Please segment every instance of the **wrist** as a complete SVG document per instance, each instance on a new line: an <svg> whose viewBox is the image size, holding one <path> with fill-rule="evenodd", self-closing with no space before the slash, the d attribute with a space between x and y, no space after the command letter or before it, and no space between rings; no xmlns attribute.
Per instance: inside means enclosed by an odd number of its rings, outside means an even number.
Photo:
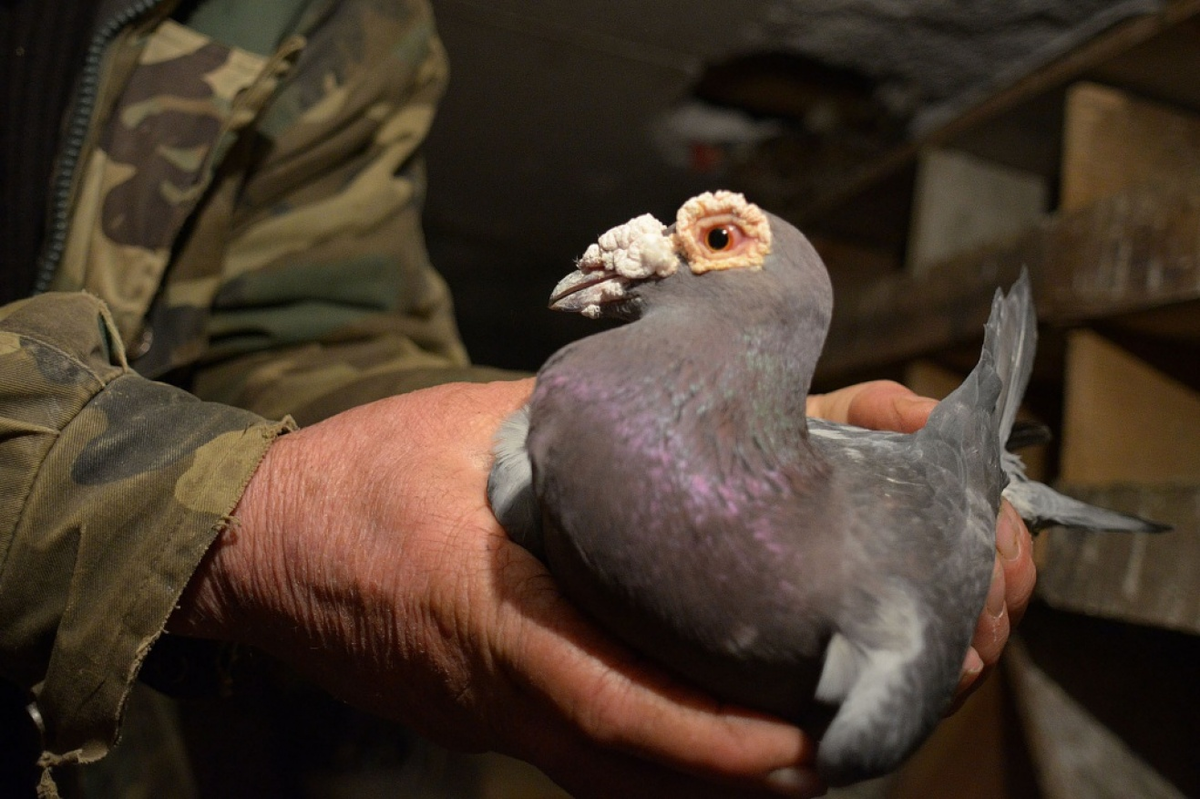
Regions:
<svg viewBox="0 0 1200 799"><path fill-rule="evenodd" d="M292 434L273 443L249 481L241 497L191 578L176 609L168 620L167 630L174 634L231 641L252 641L258 626L254 622L261 614L261 592L254 590L265 582L261 574L273 546L274 524L282 516L289 493L280 484L287 469L283 462L289 459Z"/></svg>

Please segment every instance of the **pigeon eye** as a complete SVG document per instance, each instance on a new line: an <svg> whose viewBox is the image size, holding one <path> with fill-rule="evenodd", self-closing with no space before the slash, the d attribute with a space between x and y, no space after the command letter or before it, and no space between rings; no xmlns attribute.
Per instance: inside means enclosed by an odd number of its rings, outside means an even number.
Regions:
<svg viewBox="0 0 1200 799"><path fill-rule="evenodd" d="M706 235L706 242L709 248L715 251L723 251L731 246L733 238L728 228L724 227L717 227L708 231Z"/></svg>
<svg viewBox="0 0 1200 799"><path fill-rule="evenodd" d="M702 228L698 233L699 244L711 255L727 256L743 248L747 240L747 236L735 222L724 220L714 220L711 224Z"/></svg>

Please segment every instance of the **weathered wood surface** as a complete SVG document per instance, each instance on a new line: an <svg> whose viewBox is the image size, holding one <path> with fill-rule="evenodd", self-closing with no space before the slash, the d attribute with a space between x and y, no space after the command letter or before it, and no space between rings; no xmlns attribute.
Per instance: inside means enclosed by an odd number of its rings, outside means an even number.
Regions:
<svg viewBox="0 0 1200 799"><path fill-rule="evenodd" d="M898 362L979 338L996 287L1007 287L1026 265L1034 282L1034 294L1040 319L1058 324L1081 322L1200 298L1200 183L1186 182L1181 184L1145 186L1075 211L1060 213L1007 246L974 251L933 266L919 277L905 274L890 275L836 297L834 316L818 375L824 378L852 370Z"/></svg>
<svg viewBox="0 0 1200 799"><path fill-rule="evenodd" d="M970 249L1004 242L1016 237L1040 220L1048 208L1048 187L1040 175L992 162L967 153L949 149L932 149L922 153L919 160L907 259L908 270L914 275L921 275L931 266Z"/></svg>
<svg viewBox="0 0 1200 799"><path fill-rule="evenodd" d="M1174 175L1200 175L1200 115L1142 99L1121 90L1088 82L1081 82L1070 87L1066 95L1061 178L1060 207L1067 209L1082 208L1100 199L1118 195L1139 184L1153 180L1169 179Z"/></svg>
<svg viewBox="0 0 1200 799"><path fill-rule="evenodd" d="M1185 795L1149 765L1036 665L1017 641L1008 646L1006 662L1037 774L1039 793L1046 799L1075 799L1082 796L1091 799L1183 799Z"/></svg>
<svg viewBox="0 0 1200 799"><path fill-rule="evenodd" d="M1200 484L1200 393L1177 381L1090 330L1071 330L1067 340L1062 440L1059 479L1072 486L1101 486L1120 483L1157 484L1176 482Z"/></svg>
<svg viewBox="0 0 1200 799"><path fill-rule="evenodd" d="M1200 634L1200 485L1135 486L1134 485L1100 487L1061 487L1066 493L1086 501L1160 521L1175 526L1171 532L1156 534L1092 533L1059 529L1046 530L1038 540L1039 567L1037 592L1051 607L1112 619Z"/></svg>

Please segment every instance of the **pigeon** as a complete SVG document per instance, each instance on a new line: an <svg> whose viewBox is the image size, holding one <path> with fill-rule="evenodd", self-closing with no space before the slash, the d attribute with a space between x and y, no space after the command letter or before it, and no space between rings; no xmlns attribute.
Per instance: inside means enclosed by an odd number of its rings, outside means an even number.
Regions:
<svg viewBox="0 0 1200 799"><path fill-rule="evenodd" d="M551 308L628 322L564 346L544 363L528 404L506 421L497 436L487 493L495 515L512 539L542 559L566 596L627 645L722 700L791 719L818 736L817 769L831 786L883 775L899 766L931 732L950 702L992 579L999 500L1006 495L1026 520L1102 529L1151 530L1153 523L1079 503L1027 478L1019 457L1004 450L1032 367L1037 329L1028 274L994 300L979 363L959 388L936 406L924 428L912 434L872 431L805 416L806 398L831 318L832 290L825 266L805 236L794 226L729 191L690 198L669 227L647 213L603 234L552 292Z"/></svg>

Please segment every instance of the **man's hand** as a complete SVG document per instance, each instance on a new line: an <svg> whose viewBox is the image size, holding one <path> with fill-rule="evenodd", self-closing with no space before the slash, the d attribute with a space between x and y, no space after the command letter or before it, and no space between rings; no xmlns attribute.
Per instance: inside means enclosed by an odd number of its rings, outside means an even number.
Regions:
<svg viewBox="0 0 1200 799"><path fill-rule="evenodd" d="M997 552L991 588L965 660L955 702L955 708L981 683L980 677L995 667L1011 631L1023 614L1032 594L1036 577L1030 533L1013 507L1004 500L997 524L996 539ZM808 398L808 415L871 429L912 432L924 426L937 401L917 395L901 385L890 381L875 381L856 385L821 395L813 395Z"/></svg>
<svg viewBox="0 0 1200 799"><path fill-rule="evenodd" d="M441 743L466 750L494 749L531 761L578 797L814 796L823 788L809 766L814 744L798 728L760 714L726 707L666 676L605 636L566 603L542 564L508 539L485 502L492 438L502 419L527 400L533 381L441 386L355 408L274 443L235 512L239 523L226 531L197 574L170 626L177 632L248 641L283 658L350 703L398 720Z"/></svg>

